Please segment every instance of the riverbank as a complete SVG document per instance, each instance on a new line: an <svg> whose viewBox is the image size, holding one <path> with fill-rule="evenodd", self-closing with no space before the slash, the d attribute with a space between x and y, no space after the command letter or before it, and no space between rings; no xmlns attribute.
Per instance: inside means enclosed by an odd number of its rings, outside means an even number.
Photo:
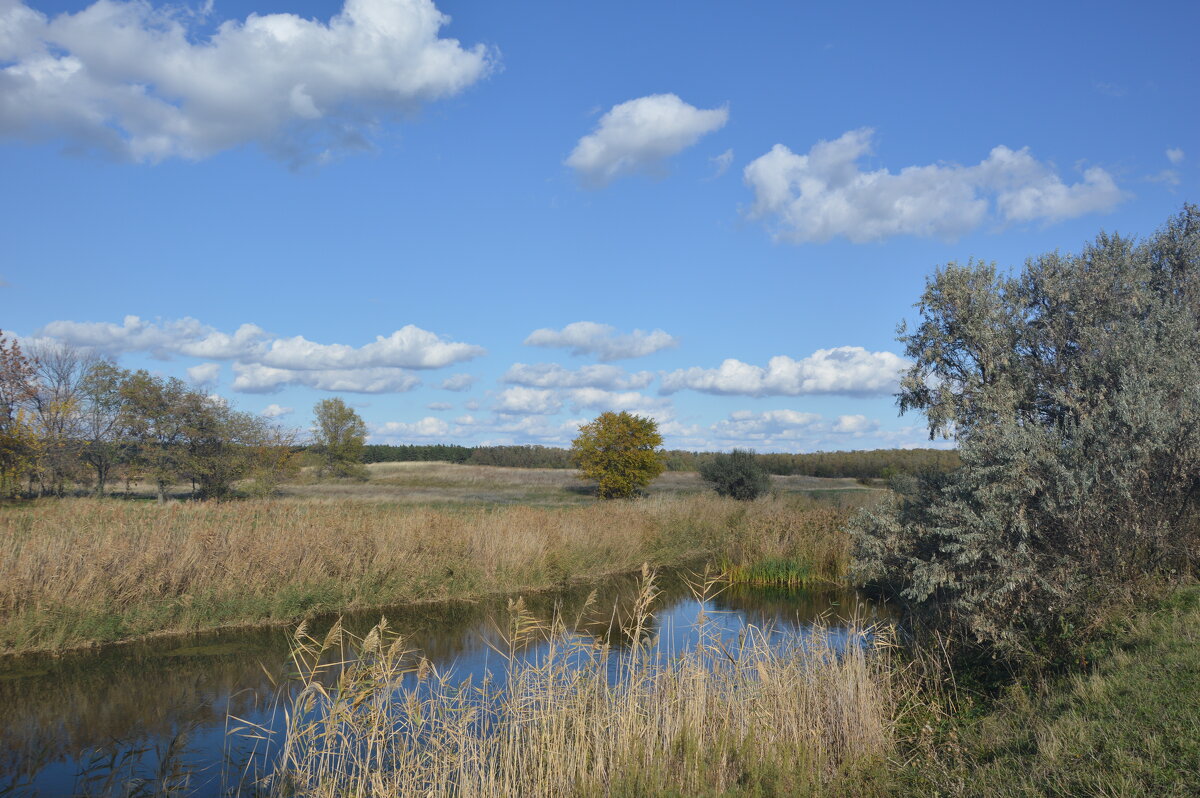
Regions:
<svg viewBox="0 0 1200 798"><path fill-rule="evenodd" d="M1192 796L1200 794L1200 585L1179 588L1155 605L1129 613L1105 643L1092 652L1076 671L1037 682L1012 684L996 699L973 699L963 692L958 713L932 725L910 743L907 765L891 770L889 795L1004 796L1080 795L1143 796Z"/></svg>
<svg viewBox="0 0 1200 798"><path fill-rule="evenodd" d="M848 565L847 543L840 530L848 512L793 495L743 503L708 495L588 503L579 507L473 506L438 509L353 500L271 499L224 503L175 503L162 506L118 500L72 499L44 500L0 508L0 654L61 650L156 635L244 625L294 621L314 614L543 589L638 568L710 557L740 564L786 552L809 572L838 580Z"/></svg>

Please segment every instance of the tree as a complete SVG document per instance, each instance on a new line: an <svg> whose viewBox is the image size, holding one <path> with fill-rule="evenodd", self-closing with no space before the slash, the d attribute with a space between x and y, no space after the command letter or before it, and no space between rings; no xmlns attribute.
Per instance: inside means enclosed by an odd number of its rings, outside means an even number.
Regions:
<svg viewBox="0 0 1200 798"><path fill-rule="evenodd" d="M16 496L22 478L32 468L38 453L38 442L29 420L29 408L38 388L35 364L23 353L17 341L7 341L0 331L0 499Z"/></svg>
<svg viewBox="0 0 1200 798"><path fill-rule="evenodd" d="M605 412L590 423L580 427L580 434L571 444L572 459L580 470L580 479L595 480L598 484L598 495L604 499L627 498L638 494L665 469L661 454L657 449L663 443L654 419L640 417L623 411L619 413Z"/></svg>
<svg viewBox="0 0 1200 798"><path fill-rule="evenodd" d="M947 265L929 279L918 307L922 323L901 338L913 365L901 382L900 407L925 412L931 435L952 434L958 441L962 467L942 475L926 474L892 506L860 515L853 528L856 573L898 602L914 627L933 629L949 639L1017 664L1067 658L1117 603L1142 594L1164 580L1195 574L1200 560L1200 309L1200 208L1189 204L1154 237L1142 243L1103 233L1078 255L1048 254L1028 261L1020 274L1008 278L985 264Z"/></svg>
<svg viewBox="0 0 1200 798"><path fill-rule="evenodd" d="M64 495L67 481L80 482L82 466L79 447L83 432L82 385L86 375L98 359L95 355L60 342L40 341L30 348L37 375L37 385L31 401L41 445L38 467L39 491L49 490L60 497Z"/></svg>
<svg viewBox="0 0 1200 798"><path fill-rule="evenodd" d="M770 479L766 471L758 461L754 452L746 450L735 449L730 453L718 453L709 461L700 465L699 472L702 479L709 483L719 495L750 502L770 490Z"/></svg>
<svg viewBox="0 0 1200 798"><path fill-rule="evenodd" d="M346 405L342 399L337 397L318 402L314 408L314 444L322 459L320 473L324 475L364 477L365 471L362 462L367 431L365 423L353 409Z"/></svg>
<svg viewBox="0 0 1200 798"><path fill-rule="evenodd" d="M187 385L177 378L162 379L140 370L129 375L121 384L122 412L121 425L127 437L133 464L147 473L156 485L158 503L165 503L167 488L183 476L183 470L185 433L189 422L187 403L196 404Z"/></svg>
<svg viewBox="0 0 1200 798"><path fill-rule="evenodd" d="M102 360L93 363L84 375L79 385L79 394L81 399L79 431L80 459L95 471L95 496L104 496L106 485L112 470L119 460L122 438L123 400L121 389L130 374L107 361Z"/></svg>

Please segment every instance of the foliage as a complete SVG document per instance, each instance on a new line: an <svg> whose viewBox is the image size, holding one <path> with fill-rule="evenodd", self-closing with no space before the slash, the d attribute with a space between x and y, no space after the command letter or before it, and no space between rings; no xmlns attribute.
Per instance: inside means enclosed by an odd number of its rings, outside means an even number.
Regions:
<svg viewBox="0 0 1200 798"><path fill-rule="evenodd" d="M322 459L320 470L321 475L364 478L365 474L362 464L367 428L362 418L339 397L319 401L314 407L314 444Z"/></svg>
<svg viewBox="0 0 1200 798"><path fill-rule="evenodd" d="M863 514L854 526L857 574L899 602L911 623L1018 665L1065 660L1091 635L1112 608L1160 581L1194 573L1200 558L1200 235L1200 209L1189 205L1152 239L1141 243L1104 233L1078 255L1047 254L1027 262L1019 276L1005 277L988 264L947 265L930 278L918 307L923 321L902 339L914 364L901 383L900 408L925 412L931 434L954 434L963 466L947 475L926 475L891 507Z"/></svg>
<svg viewBox="0 0 1200 798"><path fill-rule="evenodd" d="M598 495L603 499L628 498L636 495L665 469L657 448L661 446L662 438L653 419L637 416L623 411L619 413L605 412L590 423L580 427L580 434L572 443L572 456L580 472L580 478L598 482Z"/></svg>
<svg viewBox="0 0 1200 798"><path fill-rule="evenodd" d="M36 365L24 354L16 341L7 341L0 332L0 499L13 497L18 492L21 479L28 473L34 463L37 450L37 439L25 411L36 392Z"/></svg>
<svg viewBox="0 0 1200 798"><path fill-rule="evenodd" d="M735 449L730 453L718 453L712 460L700 466L699 473L702 479L710 484L718 495L731 497L738 500L751 501L770 490L770 478L751 451Z"/></svg>

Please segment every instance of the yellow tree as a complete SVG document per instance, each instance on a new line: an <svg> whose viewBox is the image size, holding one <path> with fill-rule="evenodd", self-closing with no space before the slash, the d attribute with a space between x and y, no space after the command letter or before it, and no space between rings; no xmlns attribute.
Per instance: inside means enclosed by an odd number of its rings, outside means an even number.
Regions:
<svg viewBox="0 0 1200 798"><path fill-rule="evenodd" d="M572 458L580 471L579 478L598 482L598 495L603 499L626 498L637 495L665 469L662 454L658 449L662 444L662 438L653 419L641 417L623 411L619 413L607 412L580 428L580 435L571 443Z"/></svg>

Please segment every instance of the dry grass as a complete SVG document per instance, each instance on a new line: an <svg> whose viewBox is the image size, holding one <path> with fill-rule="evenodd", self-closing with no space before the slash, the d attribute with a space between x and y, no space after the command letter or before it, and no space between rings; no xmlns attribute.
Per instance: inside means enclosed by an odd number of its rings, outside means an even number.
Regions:
<svg viewBox="0 0 1200 798"><path fill-rule="evenodd" d="M781 498L743 504L708 495L590 503L580 507L460 506L444 509L347 500L258 500L229 503L174 503L163 506L116 500L45 500L0 508L0 653L65 647L163 632L292 619L315 613L551 587L576 579L635 569L641 562L668 563L704 555L754 557L743 536L756 529L749 541L788 537L790 529L824 525L826 536L841 537L832 515L808 501Z"/></svg>
<svg viewBox="0 0 1200 798"><path fill-rule="evenodd" d="M782 796L857 793L861 768L881 761L890 750L894 690L885 634L851 634L860 644L838 649L822 629L783 646L751 627L731 649L701 616L699 645L678 658L652 655L648 637L654 585L650 575L623 632L632 649L621 653L615 673L610 667L611 650L587 636L572 635L560 617L540 621L514 601L506 646L499 649L507 671L497 680L456 683L452 673L439 673L390 632L385 621L347 648L347 636L336 629L320 642L298 629L295 661L301 687L288 708L289 721L273 773L256 786L273 796L500 796L777 794ZM548 652L533 658L523 653L529 641L549 641Z"/></svg>

